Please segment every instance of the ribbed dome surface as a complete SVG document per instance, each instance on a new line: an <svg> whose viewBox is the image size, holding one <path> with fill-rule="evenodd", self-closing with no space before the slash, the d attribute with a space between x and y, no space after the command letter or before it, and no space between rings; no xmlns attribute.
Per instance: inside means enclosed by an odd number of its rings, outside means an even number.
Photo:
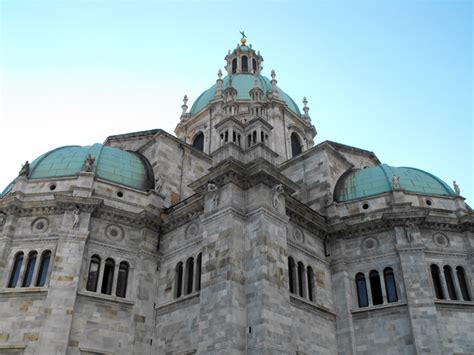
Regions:
<svg viewBox="0 0 474 355"><path fill-rule="evenodd" d="M265 95L272 90L271 81L267 77L260 75L246 74L240 73L232 75L232 85L237 91L237 100L246 100L250 101L249 91L255 86L255 80L257 80L259 86L263 91ZM212 87L202 93L193 104L190 111L191 115L197 113L207 106L209 102L214 99L216 89L216 85L213 85ZM300 116L301 114L299 109L295 102L282 90L278 87L280 99L286 102L290 110ZM223 77L223 89L227 88L229 80L229 76Z"/></svg>
<svg viewBox="0 0 474 355"><path fill-rule="evenodd" d="M95 159L92 170L98 178L134 188L146 190L154 187L153 175L146 161L135 153L99 144L95 144L91 146L66 146L55 149L44 154L33 161L30 165L29 179L43 179L61 177L73 176L84 170L84 163L88 154L91 154ZM10 186L5 189L4 194L9 190Z"/></svg>
<svg viewBox="0 0 474 355"><path fill-rule="evenodd" d="M334 196L337 202L343 202L372 196L391 191L393 190L392 181L392 177L395 175L399 177L401 189L425 195L432 195L455 196L455 192L445 183L440 179L433 175L419 169L406 167L394 167L384 164L364 169L353 170L341 177L337 183Z"/></svg>

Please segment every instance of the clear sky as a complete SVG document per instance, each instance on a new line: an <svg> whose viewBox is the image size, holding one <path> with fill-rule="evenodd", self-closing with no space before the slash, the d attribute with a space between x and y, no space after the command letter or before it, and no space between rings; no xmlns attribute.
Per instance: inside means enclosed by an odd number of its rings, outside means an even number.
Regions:
<svg viewBox="0 0 474 355"><path fill-rule="evenodd" d="M217 70L223 68L226 51L235 47L240 39L239 30L245 30L249 41L264 57L264 75L275 69L279 86L300 105L303 95L308 98L312 121L317 129L316 143L331 140L373 151L382 162L395 166L412 166L428 171L450 184L456 180L469 204L474 204L473 144L473 3L469 1L374 0L370 1L162 1L142 0L50 1L0 0L1 41L0 46L0 160L0 191L16 176L23 162L61 145L88 145L103 141L109 135L155 128L161 128L171 133L179 119L183 94L189 95L189 107L200 93L215 83Z"/></svg>

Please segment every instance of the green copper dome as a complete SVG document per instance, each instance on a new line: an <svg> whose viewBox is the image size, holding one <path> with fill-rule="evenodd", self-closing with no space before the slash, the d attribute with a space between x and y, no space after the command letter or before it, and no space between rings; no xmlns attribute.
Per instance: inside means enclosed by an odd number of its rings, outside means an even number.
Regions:
<svg viewBox="0 0 474 355"><path fill-rule="evenodd" d="M246 100L250 101L249 91L255 86L255 80L257 80L259 86L263 91L266 94L271 91L272 87L270 80L266 77L261 75L255 75L247 73L240 73L232 75L232 85L237 91L237 100ZM193 104L190 111L191 115L193 115L199 112L208 105L209 102L214 99L216 90L216 85L213 85L212 87L202 93ZM279 93L279 97L288 104L289 109L299 116L301 115L299 108L293 100L282 90L278 87ZM227 88L229 79L229 77L227 76L223 78L223 89Z"/></svg>
<svg viewBox="0 0 474 355"><path fill-rule="evenodd" d="M391 191L393 190L392 181L393 175L398 176L401 189L411 192L427 195L432 195L455 196L455 193L448 185L438 178L424 171L415 168L403 167L392 167L386 164L382 164L377 166L364 169L353 170L341 177L336 185L334 197L337 202L343 202L372 196Z"/></svg>
<svg viewBox="0 0 474 355"><path fill-rule="evenodd" d="M136 153L130 152L100 144L95 144L91 146L66 146L55 149L40 156L30 164L30 168L29 179L43 179L72 176L84 170L84 163L86 158L90 153L95 159L92 168L92 172L99 178L115 183L138 189L145 190L153 188L153 175L147 161ZM3 193L3 195L7 193L11 185L9 185Z"/></svg>

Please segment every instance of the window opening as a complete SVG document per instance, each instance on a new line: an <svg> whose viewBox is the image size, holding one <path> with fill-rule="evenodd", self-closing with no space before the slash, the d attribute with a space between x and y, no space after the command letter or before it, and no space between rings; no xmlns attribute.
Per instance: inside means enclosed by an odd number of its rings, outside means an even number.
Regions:
<svg viewBox="0 0 474 355"><path fill-rule="evenodd" d="M386 288L387 300L389 303L398 301L398 297L396 287L394 275L393 270L392 268L386 268L384 271L385 286Z"/></svg>
<svg viewBox="0 0 474 355"><path fill-rule="evenodd" d="M432 263L431 268L431 272L432 276L433 284L435 291L436 298L440 299L444 299L445 298L443 292L442 286L441 285L440 270L438 266Z"/></svg>
<svg viewBox="0 0 474 355"><path fill-rule="evenodd" d="M302 153L302 148L298 137L296 133L292 133L291 136L291 143L292 153L292 157L294 157Z"/></svg>
<svg viewBox="0 0 474 355"><path fill-rule="evenodd" d="M40 267L37 278L36 282L36 286L43 287L46 283L47 278L48 274L50 261L51 257L51 253L48 249L47 251L43 252L40 263Z"/></svg>
<svg viewBox="0 0 474 355"><path fill-rule="evenodd" d="M453 276L451 267L446 265L443 269L444 269L444 274L448 291L449 296L451 300L458 300L454 284Z"/></svg>
<svg viewBox="0 0 474 355"><path fill-rule="evenodd" d="M23 252L19 252L15 257L11 274L10 279L8 285L9 288L12 288L16 287L18 280L20 275L21 267L23 263L24 256Z"/></svg>
<svg viewBox="0 0 474 355"><path fill-rule="evenodd" d="M460 266L458 266L457 268L456 266L456 271L462 296L465 301L470 301L471 299L468 288L467 282L466 280L464 268Z"/></svg>
<svg viewBox="0 0 474 355"><path fill-rule="evenodd" d="M112 293L113 279L114 274L115 264L114 260L110 258L108 258L105 263L104 270L101 292L103 294L111 295Z"/></svg>
<svg viewBox="0 0 474 355"><path fill-rule="evenodd" d="M357 290L358 300L359 307L367 307L368 305L368 298L365 277L363 273L358 273L356 276L356 286Z"/></svg>
<svg viewBox="0 0 474 355"><path fill-rule="evenodd" d="M372 270L369 275L371 289L373 306L374 305L378 305L383 303L382 291L381 286L379 273L377 271L373 270Z"/></svg>
<svg viewBox="0 0 474 355"><path fill-rule="evenodd" d="M28 258L26 270L23 279L22 287L28 287L32 284L33 275L36 263L37 255L37 253L38 252L34 251L29 253Z"/></svg>
<svg viewBox="0 0 474 355"><path fill-rule="evenodd" d="M129 265L126 261L122 261L119 266L118 275L117 281L116 296L124 298L126 297L127 284L128 282Z"/></svg>

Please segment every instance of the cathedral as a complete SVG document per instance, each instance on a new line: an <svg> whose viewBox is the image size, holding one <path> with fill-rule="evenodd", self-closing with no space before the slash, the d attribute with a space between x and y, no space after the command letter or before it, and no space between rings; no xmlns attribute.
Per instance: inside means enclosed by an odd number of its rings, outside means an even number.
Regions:
<svg viewBox="0 0 474 355"><path fill-rule="evenodd" d="M214 84L204 91L189 108L186 95L174 135L159 129L108 136L102 144L59 147L25 163L18 175L0 195L0 354L67 354L82 355L115 354L220 354L332 354L432 354L474 354L474 215L454 181L453 188L429 172L409 167L395 167L382 162L373 152L331 141L315 142L316 133L305 97L301 109L278 84L275 70L267 77L262 74L263 55L242 37L237 47L225 55L225 70L219 70Z"/></svg>

